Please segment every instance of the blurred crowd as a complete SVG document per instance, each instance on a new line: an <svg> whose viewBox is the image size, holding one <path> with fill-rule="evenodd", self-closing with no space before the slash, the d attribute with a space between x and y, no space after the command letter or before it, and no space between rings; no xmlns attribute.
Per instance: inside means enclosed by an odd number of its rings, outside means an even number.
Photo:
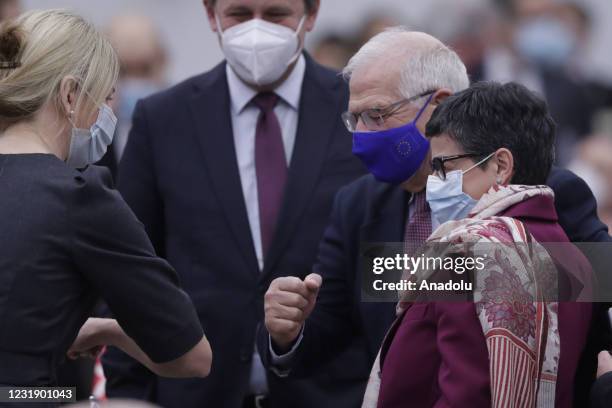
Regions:
<svg viewBox="0 0 612 408"><path fill-rule="evenodd" d="M472 81L493 80L503 82L516 81L545 96L557 125L556 164L569 168L586 180L597 198L599 215L607 225L612 226L612 127L612 89L609 84L586 76L585 55L589 43L593 19L588 9L578 1L532 0L485 0L462 6L455 6L447 16L436 16L440 21L407 24L408 28L432 33L454 49L464 61ZM163 39L153 21L148 16L134 14L115 16L106 29L121 59L121 78L113 107L118 114L119 124L113 150L103 161L114 172L126 143L131 123L131 115L137 101L169 85L166 75L168 56ZM369 39L387 27L407 23L391 15L375 12L365 17L351 32L321 32L309 51L316 61L337 71L341 71L352 55ZM0 0L0 19L10 18L19 14L23 6L18 0Z"/></svg>

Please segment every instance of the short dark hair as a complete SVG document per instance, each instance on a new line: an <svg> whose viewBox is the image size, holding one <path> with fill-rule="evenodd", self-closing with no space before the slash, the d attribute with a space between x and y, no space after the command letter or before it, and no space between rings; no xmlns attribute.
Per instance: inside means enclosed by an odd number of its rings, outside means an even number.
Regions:
<svg viewBox="0 0 612 408"><path fill-rule="evenodd" d="M511 181L514 184L534 185L545 184L554 159L555 122L550 115L545 101L527 88L517 83L502 84L493 82L480 82L447 98L435 109L426 128L426 136L433 137L446 134L462 147L465 153L470 153L481 159L500 148L508 148L512 154L514 161L514 172Z"/></svg>
<svg viewBox="0 0 612 408"><path fill-rule="evenodd" d="M305 9L307 13L311 13L315 6L316 0L304 0L304 3ZM217 0L208 0L208 2L211 6L215 6Z"/></svg>

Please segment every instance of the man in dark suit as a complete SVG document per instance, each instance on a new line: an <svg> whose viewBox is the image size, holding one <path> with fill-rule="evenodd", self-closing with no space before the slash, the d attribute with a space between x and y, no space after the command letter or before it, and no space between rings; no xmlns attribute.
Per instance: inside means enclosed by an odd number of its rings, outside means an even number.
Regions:
<svg viewBox="0 0 612 408"><path fill-rule="evenodd" d="M265 365L271 367L280 376L299 376L319 370L324 362L343 351L347 344L360 343L363 347L360 359L354 361L351 370L360 377L363 393L373 363L387 330L395 318L395 303L362 302L363 272L361 268L363 244L371 243L423 241L426 237L411 233L422 208L415 204L425 199L425 185L431 169L428 155L419 168L405 182L395 185L379 181L372 175L365 176L341 189L335 199L330 223L321 242L314 274L300 282L292 278L279 278L273 281L266 295L266 327L260 328L258 346ZM432 37L399 29L391 29L371 39L352 59L344 71L350 78L349 112L357 116L353 123L354 129L376 131L398 127L415 120L419 111L423 112L416 124L421 134L436 105L449 94L467 86L468 81L463 64L449 49ZM572 241L595 242L610 242L606 226L597 219L595 199L585 182L567 170L553 168L548 182L555 192L559 221ZM383 115L387 105L436 88L431 97L390 114ZM585 363L585 375L594 375L594 360ZM381 116L377 129L367 122L372 114ZM368 165L373 172L381 170L375 162ZM436 228L436 220L432 218L428 229ZM585 397L587 384L582 386L581 396ZM597 310L597 319L603 318L602 311ZM290 294L300 295L291 301ZM431 214L426 205L426 217ZM596 345L590 345L591 350L597 350ZM318 297L310 296L318 290ZM406 89L410 83L414 89Z"/></svg>
<svg viewBox="0 0 612 408"><path fill-rule="evenodd" d="M301 380L267 377L255 350L255 332L263 317L263 294L274 277L292 275L303 278L310 272L330 212L333 198L338 189L366 172L351 154L351 137L339 119L348 99L348 89L338 75L321 67L301 51L305 33L314 26L319 0L295 0L235 1L219 0L205 2L211 24L218 33L227 61L206 73L139 102L134 115L133 126L119 171L119 191L146 227L158 253L169 261L179 273L184 288L193 299L215 355L211 375L203 380L172 380L157 378L114 349L104 356L108 396L148 399L166 407L283 407L344 406L351 403L356 385L350 374L339 369L350 363L350 356L334 359L328 372Z"/></svg>

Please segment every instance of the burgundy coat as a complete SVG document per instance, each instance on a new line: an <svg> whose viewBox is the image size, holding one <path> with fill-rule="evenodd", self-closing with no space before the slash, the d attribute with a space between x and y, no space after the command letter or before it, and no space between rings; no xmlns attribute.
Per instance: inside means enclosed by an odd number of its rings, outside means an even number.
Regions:
<svg viewBox="0 0 612 408"><path fill-rule="evenodd" d="M478 320L474 303L469 302L461 303L415 303L392 326L381 349L381 385L378 404L382 408L409 407L458 407L483 408L491 406L488 352L482 328ZM574 377L582 351L585 347L592 313L592 303L567 303L559 302L558 318L561 345L556 390L556 407L572 407ZM537 196L510 207L499 215L520 219L538 242L570 242L559 225L553 199L545 196ZM577 248L573 247L574 252L550 253L557 266L563 265L573 270L585 265L587 261Z"/></svg>

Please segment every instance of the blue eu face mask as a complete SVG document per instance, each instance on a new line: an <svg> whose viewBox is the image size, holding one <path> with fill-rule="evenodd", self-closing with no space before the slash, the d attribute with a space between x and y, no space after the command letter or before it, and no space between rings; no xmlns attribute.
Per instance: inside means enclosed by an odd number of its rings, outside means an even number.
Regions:
<svg viewBox="0 0 612 408"><path fill-rule="evenodd" d="M430 102L433 95L431 95L425 104L420 110L413 121L400 127L380 131L358 132L353 132L353 154L361 160L378 181L395 184L401 183L412 177L420 167L427 155L430 146L428 141L417 128L416 123Z"/></svg>
<svg viewBox="0 0 612 408"><path fill-rule="evenodd" d="M474 168L485 162L496 153L494 152L466 170L458 170L447 172L445 181L435 175L429 175L426 188L426 199L430 207L433 216L440 225L451 220L458 220L466 218L478 201L473 198L463 191L463 175Z"/></svg>

